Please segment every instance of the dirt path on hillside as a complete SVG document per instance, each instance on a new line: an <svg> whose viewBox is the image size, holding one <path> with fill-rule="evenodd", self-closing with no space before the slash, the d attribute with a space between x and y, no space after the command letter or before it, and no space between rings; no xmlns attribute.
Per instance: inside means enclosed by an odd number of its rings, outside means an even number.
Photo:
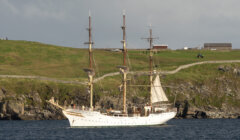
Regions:
<svg viewBox="0 0 240 140"><path fill-rule="evenodd" d="M164 71L158 72L156 73L163 74L174 74L178 72L183 69L184 69L197 65L205 64L218 63L240 63L240 60L223 60L221 61L206 61L193 63L179 66L177 69L170 71ZM98 81L110 76L114 76L120 74L119 72L115 72L113 73L109 73L104 75L100 77L95 79L94 82L98 82ZM148 74L149 72L138 71L136 72L127 72L130 74L140 74L138 75L144 74Z"/></svg>
<svg viewBox="0 0 240 140"><path fill-rule="evenodd" d="M216 63L214 64L221 63L240 63L240 60L224 60L220 61L208 61L198 62L190 64L182 65L180 66L176 69L172 71L167 71L159 72L162 74L174 74L180 71L180 70L188 68L196 65L207 64Z"/></svg>
<svg viewBox="0 0 240 140"><path fill-rule="evenodd" d="M0 75L0 78L8 78L23 79L35 79L40 80L53 82L57 83L72 84L86 84L86 82L71 81L61 80L55 78L51 78L39 76L32 76L16 75Z"/></svg>
<svg viewBox="0 0 240 140"><path fill-rule="evenodd" d="M15 75L0 75L0 78L9 78L26 79L34 79L53 82L59 83L72 84L86 84L86 82L71 81L61 80L53 78L44 77L40 76L33 76ZM197 65L205 64L218 63L240 63L240 60L224 60L220 61L206 61L193 63L179 66L177 69L170 71L165 71L157 72L160 74L174 74L178 72L183 69L184 69ZM118 72L112 72L114 73L109 73L102 76L94 79L94 83L98 82L98 81L102 80L107 77L118 75L121 74ZM136 71L138 72L129 72L129 74L140 74L138 75L144 74L148 74L148 72Z"/></svg>

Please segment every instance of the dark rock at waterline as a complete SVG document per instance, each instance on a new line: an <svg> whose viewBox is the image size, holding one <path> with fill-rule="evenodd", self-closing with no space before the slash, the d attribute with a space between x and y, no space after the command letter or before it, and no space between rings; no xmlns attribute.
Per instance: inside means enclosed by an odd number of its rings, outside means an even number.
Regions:
<svg viewBox="0 0 240 140"><path fill-rule="evenodd" d="M24 110L24 105L21 101L11 100L10 101L0 102L0 110L1 116L0 114L0 119L9 120L20 120L20 119L19 115L23 114Z"/></svg>
<svg viewBox="0 0 240 140"><path fill-rule="evenodd" d="M202 119L208 118L206 112L202 111L195 111L195 116L194 114L193 118Z"/></svg>

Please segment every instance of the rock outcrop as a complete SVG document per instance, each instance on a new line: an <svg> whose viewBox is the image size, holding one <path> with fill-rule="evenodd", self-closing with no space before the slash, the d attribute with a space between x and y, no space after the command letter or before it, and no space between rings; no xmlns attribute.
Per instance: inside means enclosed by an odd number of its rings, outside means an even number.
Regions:
<svg viewBox="0 0 240 140"><path fill-rule="evenodd" d="M56 120L65 119L65 118L59 109L54 107L50 105L47 105L42 108L41 107L37 107L24 104L22 101L12 100L8 100L10 101L6 101L0 102L0 120Z"/></svg>
<svg viewBox="0 0 240 140"><path fill-rule="evenodd" d="M44 120L55 119L53 120L60 119L65 119L65 118L59 109L54 107L51 105L44 103L37 92L35 92L32 94L18 95L11 93L7 92L5 89L1 89L0 92L0 120Z"/></svg>

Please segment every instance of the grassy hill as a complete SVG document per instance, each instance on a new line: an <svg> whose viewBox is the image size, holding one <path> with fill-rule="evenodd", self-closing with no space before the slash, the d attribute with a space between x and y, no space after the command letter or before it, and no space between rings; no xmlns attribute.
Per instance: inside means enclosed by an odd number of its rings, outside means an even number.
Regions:
<svg viewBox="0 0 240 140"><path fill-rule="evenodd" d="M55 78L70 79L74 79L81 80L87 78L86 75L82 69L88 67L88 50L86 49L70 48L44 44L36 42L20 41L8 41L0 40L0 74L19 75L33 75L50 77ZM154 57L155 67L160 70L172 70L177 68L178 66L195 62L211 60L231 60L240 59L240 51L214 51L198 50L188 51L180 50L178 51L164 51L155 53ZM118 52L112 52L104 50L94 50L94 55L95 65L97 72L98 76L111 72L115 72L119 70L115 66L122 65L122 54ZM148 55L146 51L139 51L129 50L128 53L131 71L148 71ZM197 53L202 53L204 56L203 60L196 58Z"/></svg>
<svg viewBox="0 0 240 140"><path fill-rule="evenodd" d="M88 66L88 50L84 49L64 47L44 44L36 42L22 41L6 41L0 40L0 75L25 75L42 76L66 80L87 81L87 74L82 70ZM189 100L190 104L200 108L206 106L221 108L225 104L231 107L240 107L240 91L239 87L240 81L238 76L232 72L234 68L240 69L240 63L235 63L231 64L207 64L194 66L183 70L175 74L162 76L161 82L165 86L172 86L163 88L172 103L176 94L179 101ZM6 90L8 94L13 96L6 96L5 100L11 100L15 96L19 97L28 95L24 103L34 105L34 101L30 98L36 91L43 101L42 103L43 107L46 103L44 101L52 96L54 96L59 99L62 104L66 99L69 103L72 100L79 101L79 104L88 104L88 95L84 86L82 85L60 84L51 82L25 79L16 79L0 78L0 87L3 91ZM154 57L154 65L157 70L173 70L182 65L201 61L216 60L240 60L240 50L228 51L188 50L190 51L180 50L155 52ZM103 50L94 50L95 71L97 71L96 78L104 74L118 71L117 66L122 64L122 53ZM120 99L121 95L117 87L121 84L121 75L111 77L108 77L94 85L94 98L96 102L100 101L103 96L109 96ZM148 60L149 56L147 51L132 50L128 50L128 59L131 71L148 71ZM134 102L141 99L147 101L148 95L148 87L128 87L129 102ZM129 84L148 84L148 76L129 75ZM228 71L224 72L218 70L219 66L228 68ZM202 60L196 57L199 52L205 56Z"/></svg>

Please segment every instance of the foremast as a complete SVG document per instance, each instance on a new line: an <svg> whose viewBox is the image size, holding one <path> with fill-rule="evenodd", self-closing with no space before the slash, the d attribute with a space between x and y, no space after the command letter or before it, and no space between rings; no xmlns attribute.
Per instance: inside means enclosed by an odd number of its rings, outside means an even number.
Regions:
<svg viewBox="0 0 240 140"><path fill-rule="evenodd" d="M89 27L87 28L89 36L89 38L88 42L84 43L89 45L88 51L89 53L89 65L88 69L84 69L84 71L88 73L88 87L90 94L90 109L93 110L93 78L95 74L93 67L93 60L92 47L93 43L92 39L92 35L91 30L92 32L91 23L91 15L89 10Z"/></svg>
<svg viewBox="0 0 240 140"><path fill-rule="evenodd" d="M125 13L123 10L123 26L121 27L123 31L123 41L122 39L123 47L123 65L126 66L126 56L127 52L126 45L126 25L125 21L126 15L125 17Z"/></svg>
<svg viewBox="0 0 240 140"><path fill-rule="evenodd" d="M126 48L126 28L125 19L126 15L125 17L125 13L123 10L123 26L121 27L123 31L123 40L121 41L123 45L123 51L122 49L123 55L123 66L118 67L120 68L120 71L123 75L123 114L127 114L126 103L126 95L127 79L127 70L128 70L126 62L127 49Z"/></svg>

